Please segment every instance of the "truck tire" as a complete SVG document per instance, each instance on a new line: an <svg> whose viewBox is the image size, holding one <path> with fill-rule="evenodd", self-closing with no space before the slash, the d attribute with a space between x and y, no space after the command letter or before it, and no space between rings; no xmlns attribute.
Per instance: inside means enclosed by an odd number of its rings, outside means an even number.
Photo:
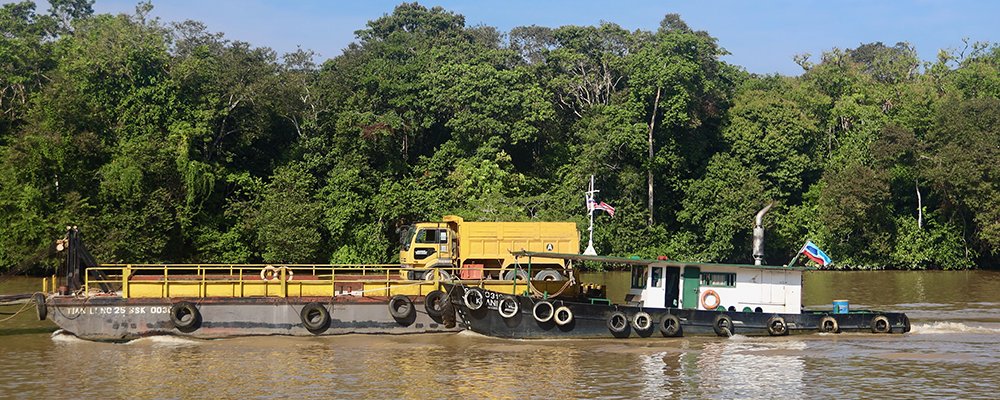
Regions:
<svg viewBox="0 0 1000 400"><path fill-rule="evenodd" d="M515 274L518 280L528 280L528 275L526 271L519 269L512 268L504 272L502 278L504 280L514 280Z"/></svg>
<svg viewBox="0 0 1000 400"><path fill-rule="evenodd" d="M535 275L534 280L547 281L561 281L566 279L559 271L552 269L546 269L539 272Z"/></svg>

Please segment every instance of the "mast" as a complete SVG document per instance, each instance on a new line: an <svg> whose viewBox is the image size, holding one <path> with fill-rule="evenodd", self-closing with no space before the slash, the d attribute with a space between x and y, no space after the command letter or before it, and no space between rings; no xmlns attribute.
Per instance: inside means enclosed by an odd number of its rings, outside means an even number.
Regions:
<svg viewBox="0 0 1000 400"><path fill-rule="evenodd" d="M593 246L593 214L595 210L593 206L594 202L594 194L600 191L594 189L594 176L591 174L589 189L586 193L586 204L589 216L589 225L588 229L589 233L588 245L583 254L588 255L597 255L596 251Z"/></svg>

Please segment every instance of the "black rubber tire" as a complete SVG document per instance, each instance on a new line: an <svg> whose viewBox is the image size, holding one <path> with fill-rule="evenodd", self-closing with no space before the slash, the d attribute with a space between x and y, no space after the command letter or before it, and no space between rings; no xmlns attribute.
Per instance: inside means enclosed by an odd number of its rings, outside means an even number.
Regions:
<svg viewBox="0 0 1000 400"><path fill-rule="evenodd" d="M485 304L485 297L481 289L473 287L474 288L466 288L464 293L463 298L464 303L469 310L475 311L481 309Z"/></svg>
<svg viewBox="0 0 1000 400"><path fill-rule="evenodd" d="M390 300L388 304L390 315L398 321L405 320L412 317L415 312L415 308L411 299L404 295L395 295Z"/></svg>
<svg viewBox="0 0 1000 400"><path fill-rule="evenodd" d="M574 315L571 309L564 305L555 309L553 315L553 319L557 325L562 326L566 326L572 323L574 318ZM565 315L565 318L561 318L561 316Z"/></svg>
<svg viewBox="0 0 1000 400"><path fill-rule="evenodd" d="M566 277L558 271L554 269L546 269L539 272L535 275L534 280L545 281L561 281L566 280Z"/></svg>
<svg viewBox="0 0 1000 400"><path fill-rule="evenodd" d="M733 323L731 317L723 314L716 317L713 325L713 329L717 335L723 337L727 337L731 336L735 333L733 329Z"/></svg>
<svg viewBox="0 0 1000 400"><path fill-rule="evenodd" d="M47 318L47 306L45 302L46 298L45 294L41 293L34 293L31 298L36 306L36 315L41 322Z"/></svg>
<svg viewBox="0 0 1000 400"><path fill-rule="evenodd" d="M624 338L629 336L631 327L629 320L625 313L618 311L614 311L608 316L606 325L614 337L619 338Z"/></svg>
<svg viewBox="0 0 1000 400"><path fill-rule="evenodd" d="M441 318L444 314L445 303L449 300L446 293L440 290L433 290L426 295L424 301L424 307L427 314L433 318Z"/></svg>
<svg viewBox="0 0 1000 400"><path fill-rule="evenodd" d="M551 302L544 300L538 302L533 306L532 313L535 320L540 323L544 323L549 321L553 319L555 312L555 308ZM544 313L546 313L539 317L539 309L542 308Z"/></svg>
<svg viewBox="0 0 1000 400"><path fill-rule="evenodd" d="M329 311L320 303L312 302L305 305L300 312L300 318L304 327L312 333L319 334L326 330L329 326L331 320Z"/></svg>
<svg viewBox="0 0 1000 400"><path fill-rule="evenodd" d="M891 325L887 317L883 315L877 315L872 319L871 324L871 332L878 334L887 333L891 333Z"/></svg>
<svg viewBox="0 0 1000 400"><path fill-rule="evenodd" d="M681 327L679 318L675 315L671 314L664 314L660 321L660 330L661 334L665 337L672 337L681 335Z"/></svg>
<svg viewBox="0 0 1000 400"><path fill-rule="evenodd" d="M177 329L183 332L189 332L198 329L201 323L201 316L199 310L191 302L182 301L173 305L170 310L170 320Z"/></svg>
<svg viewBox="0 0 1000 400"><path fill-rule="evenodd" d="M783 336L788 334L788 328L784 318L779 316L775 316L768 319L767 324L767 330L769 335L774 336Z"/></svg>
<svg viewBox="0 0 1000 400"><path fill-rule="evenodd" d="M822 333L840 333L838 320L831 316L827 315L822 317L819 323L818 331Z"/></svg>
<svg viewBox="0 0 1000 400"><path fill-rule="evenodd" d="M520 304L514 296L510 295L504 295L497 303L497 310L501 317L507 319L514 318L520 311ZM512 306L505 307L505 304L511 304Z"/></svg>
<svg viewBox="0 0 1000 400"><path fill-rule="evenodd" d="M653 326L653 321L651 316L647 312L640 311L633 316L631 321L633 329L637 331L646 331L650 330Z"/></svg>

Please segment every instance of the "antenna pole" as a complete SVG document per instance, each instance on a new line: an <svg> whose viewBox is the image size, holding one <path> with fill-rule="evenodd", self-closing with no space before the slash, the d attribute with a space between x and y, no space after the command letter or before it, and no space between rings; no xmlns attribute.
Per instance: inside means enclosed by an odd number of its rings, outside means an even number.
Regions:
<svg viewBox="0 0 1000 400"><path fill-rule="evenodd" d="M589 228L588 226L589 236L588 245L583 254L588 255L597 255L596 251L593 246L593 215L594 209L591 204L594 204L594 194L600 191L594 189L594 177L592 174L589 185L589 189L586 193L586 201L589 217Z"/></svg>

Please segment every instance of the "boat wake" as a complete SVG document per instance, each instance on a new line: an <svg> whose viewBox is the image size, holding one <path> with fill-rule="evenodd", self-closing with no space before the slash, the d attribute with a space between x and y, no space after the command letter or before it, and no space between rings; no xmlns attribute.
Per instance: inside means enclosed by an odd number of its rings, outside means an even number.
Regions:
<svg viewBox="0 0 1000 400"><path fill-rule="evenodd" d="M934 322L927 324L916 324L911 327L910 334L944 334L961 333L984 334L1000 334L1000 328L994 328L978 326L972 326L956 322Z"/></svg>
<svg viewBox="0 0 1000 400"><path fill-rule="evenodd" d="M175 347L192 346L200 344L200 341L176 336L166 335L158 335L156 336L151 336L137 339L124 343L126 345L150 345L156 347Z"/></svg>
<svg viewBox="0 0 1000 400"><path fill-rule="evenodd" d="M65 330L60 329L55 331L51 334L52 342L61 343L83 343L88 341L79 338L71 333L65 331Z"/></svg>

